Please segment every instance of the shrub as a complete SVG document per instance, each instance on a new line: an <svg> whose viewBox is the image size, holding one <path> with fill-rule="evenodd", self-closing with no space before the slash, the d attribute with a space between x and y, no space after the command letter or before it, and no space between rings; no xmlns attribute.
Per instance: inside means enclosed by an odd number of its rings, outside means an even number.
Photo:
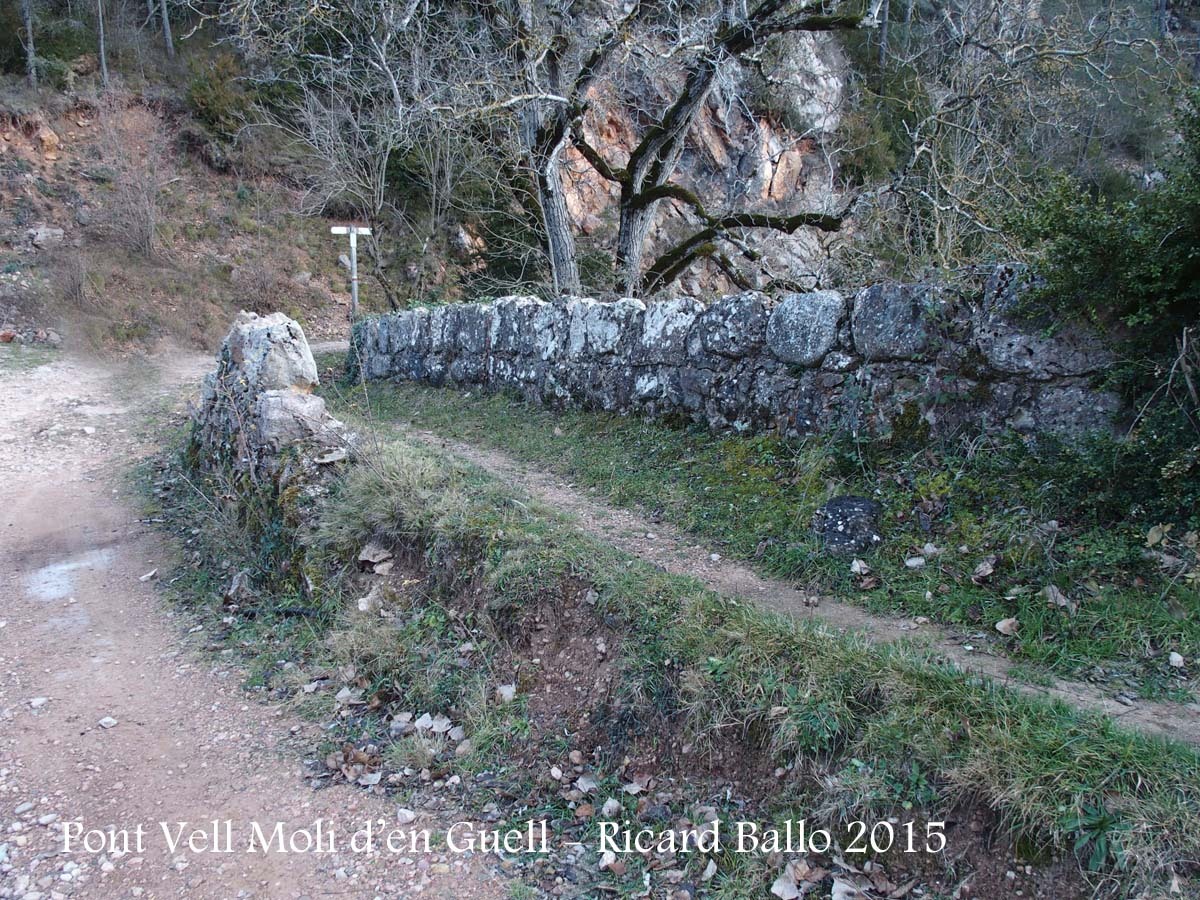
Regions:
<svg viewBox="0 0 1200 900"><path fill-rule="evenodd" d="M187 90L187 102L194 116L216 136L228 139L234 137L246 120L251 106L251 99L240 83L241 71L236 59L231 53L221 53L192 78Z"/></svg>
<svg viewBox="0 0 1200 900"><path fill-rule="evenodd" d="M1105 326L1119 325L1129 330L1135 357L1154 358L1173 353L1181 329L1196 323L1200 292L1200 93L1192 93L1177 122L1181 139L1156 183L1127 200L1113 201L1066 175L1051 176L1030 209L1020 216L1017 228L1036 249L1036 267L1044 286L1029 295L1029 303L1064 316L1080 316ZM1126 373L1127 380L1137 381L1135 373Z"/></svg>

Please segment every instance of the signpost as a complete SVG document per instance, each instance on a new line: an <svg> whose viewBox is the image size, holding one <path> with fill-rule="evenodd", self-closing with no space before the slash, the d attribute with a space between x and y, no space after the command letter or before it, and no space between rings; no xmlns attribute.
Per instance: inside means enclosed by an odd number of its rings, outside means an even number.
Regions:
<svg viewBox="0 0 1200 900"><path fill-rule="evenodd" d="M356 321L358 313L358 286L357 263L357 238L359 234L368 235L372 233L369 227L355 225L331 227L331 233L337 235L344 234L349 235L350 251L351 292L351 320Z"/></svg>

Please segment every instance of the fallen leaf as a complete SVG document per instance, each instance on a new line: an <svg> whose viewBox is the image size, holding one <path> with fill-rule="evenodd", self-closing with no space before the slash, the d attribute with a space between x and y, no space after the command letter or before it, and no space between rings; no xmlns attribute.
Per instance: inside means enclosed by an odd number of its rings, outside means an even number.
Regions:
<svg viewBox="0 0 1200 900"><path fill-rule="evenodd" d="M1077 610L1077 604L1068 597L1056 586L1052 584L1042 588L1041 594L1048 604L1055 607L1066 609L1072 616Z"/></svg>
<svg viewBox="0 0 1200 900"><path fill-rule="evenodd" d="M361 563L366 563L372 566L392 558L393 556L392 552L384 547L374 542L368 542L361 550L357 560Z"/></svg>
<svg viewBox="0 0 1200 900"><path fill-rule="evenodd" d="M335 702L342 706L361 705L365 702L363 698L363 691L346 686L340 689L335 696Z"/></svg>
<svg viewBox="0 0 1200 900"><path fill-rule="evenodd" d="M989 556L980 562L973 571L972 577L972 581L978 585L994 574L996 560L996 556Z"/></svg>
<svg viewBox="0 0 1200 900"><path fill-rule="evenodd" d="M854 559L851 563L850 570L853 575L864 576L871 574L871 570L869 566L864 560L858 559Z"/></svg>
<svg viewBox="0 0 1200 900"><path fill-rule="evenodd" d="M856 900L865 896L859 888L850 882L839 878L835 876L834 879L831 892L831 900Z"/></svg>
<svg viewBox="0 0 1200 900"><path fill-rule="evenodd" d="M1162 542L1173 527L1171 523L1159 524L1151 527L1147 534L1145 542L1145 546L1152 547Z"/></svg>
<svg viewBox="0 0 1200 900"><path fill-rule="evenodd" d="M585 794L594 792L598 786L596 781L590 776L585 774L580 776L575 783L576 788Z"/></svg>
<svg viewBox="0 0 1200 900"><path fill-rule="evenodd" d="M995 629L1002 634L1009 636L1015 635L1019 629L1020 625L1019 620L1013 616L999 621L995 624Z"/></svg>
<svg viewBox="0 0 1200 900"><path fill-rule="evenodd" d="M784 900L797 900L802 896L800 891L791 877L789 872L786 871L777 877L770 889L771 894Z"/></svg>
<svg viewBox="0 0 1200 900"><path fill-rule="evenodd" d="M319 456L315 460L318 465L328 465L346 459L348 454L345 448L334 448Z"/></svg>

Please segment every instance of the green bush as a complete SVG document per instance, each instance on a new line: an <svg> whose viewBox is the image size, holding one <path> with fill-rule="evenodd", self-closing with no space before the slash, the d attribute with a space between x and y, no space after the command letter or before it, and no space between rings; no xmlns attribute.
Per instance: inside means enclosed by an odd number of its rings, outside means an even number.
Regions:
<svg viewBox="0 0 1200 900"><path fill-rule="evenodd" d="M237 60L231 53L221 53L192 78L187 90L187 102L193 114L210 132L219 137L228 139L232 138L246 121L251 107L251 98L241 83L241 69Z"/></svg>
<svg viewBox="0 0 1200 900"><path fill-rule="evenodd" d="M1200 298L1200 93L1192 93L1177 123L1181 140L1163 170L1161 180L1126 200L1114 201L1067 175L1051 175L1030 208L1019 217L1017 228L1035 249L1037 272L1044 284L1028 296L1029 305L1067 317L1082 316L1101 325L1128 328L1131 356L1149 360L1173 353L1182 328L1196 324ZM1145 380L1128 370L1125 379L1136 387L1145 387Z"/></svg>

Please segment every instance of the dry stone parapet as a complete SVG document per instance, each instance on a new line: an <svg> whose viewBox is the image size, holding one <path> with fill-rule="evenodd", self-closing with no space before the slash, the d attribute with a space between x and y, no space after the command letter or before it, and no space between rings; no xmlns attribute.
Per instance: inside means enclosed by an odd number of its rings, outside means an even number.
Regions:
<svg viewBox="0 0 1200 900"><path fill-rule="evenodd" d="M725 297L707 305L688 297L644 303L630 298L607 303L581 297L549 302L526 296L503 297L491 303L412 309L360 321L352 343L352 361L362 376L510 389L534 401L658 417L684 417L717 429L774 430L793 435L838 428L880 434L899 426L926 428L935 433L1005 429L1072 434L1111 427L1122 411L1116 397L1096 386L1094 378L1112 359L1100 336L1076 326L1051 333L1018 319L1012 309L1015 278L1006 266L973 296L926 284L884 284L867 287L850 296L833 291L786 294L775 299L754 291Z"/></svg>

